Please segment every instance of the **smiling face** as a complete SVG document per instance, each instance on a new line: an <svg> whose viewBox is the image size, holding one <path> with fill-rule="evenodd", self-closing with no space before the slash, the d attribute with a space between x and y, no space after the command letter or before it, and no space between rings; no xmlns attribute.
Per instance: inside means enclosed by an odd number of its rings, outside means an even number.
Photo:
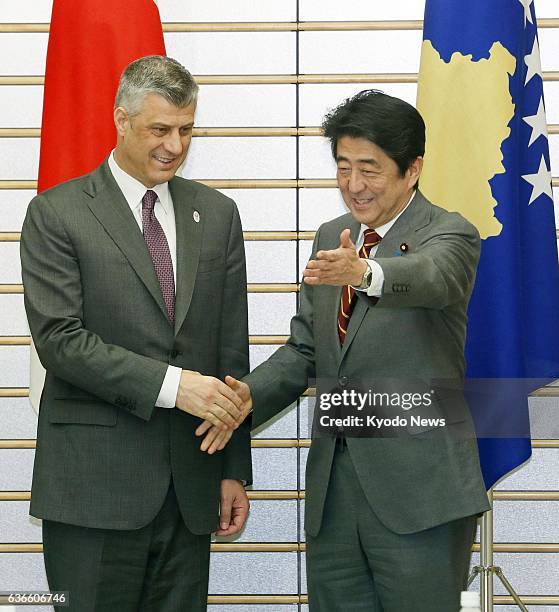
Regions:
<svg viewBox="0 0 559 612"><path fill-rule="evenodd" d="M379 147L367 139L342 136L337 141L336 153L338 185L346 205L355 219L371 228L377 228L391 220L404 208L411 197L412 192L421 172L423 159L418 156L402 176L396 163Z"/></svg>
<svg viewBox="0 0 559 612"><path fill-rule="evenodd" d="M196 106L195 102L183 108L176 107L158 94L150 93L145 96L140 112L130 117L125 109L121 107L115 108L114 117L117 133L117 145L115 151L115 159L120 167L148 188L168 181L174 176L186 157L192 136L192 131Z"/></svg>

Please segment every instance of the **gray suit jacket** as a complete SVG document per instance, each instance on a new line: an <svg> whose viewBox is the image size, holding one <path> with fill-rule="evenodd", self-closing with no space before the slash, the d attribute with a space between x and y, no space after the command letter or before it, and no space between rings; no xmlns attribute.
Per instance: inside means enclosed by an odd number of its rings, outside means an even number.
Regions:
<svg viewBox="0 0 559 612"><path fill-rule="evenodd" d="M480 247L479 236L475 228L462 217L432 205L419 192L380 243L375 259L383 269L385 280L382 295L378 301L359 292L342 350L337 333L337 318L341 287L302 285L298 314L292 319L290 339L272 357L245 378L252 391L254 403L253 426L262 424L299 396L313 380L337 380L341 388L353 381L389 378L430 380L434 378L462 380L464 373L464 348L467 306L473 285ZM482 512L489 507L481 475L475 439L458 439L445 431L433 439L421 433L404 438L348 438L348 447L362 487L373 510L388 528L400 533L416 532L454 519ZM331 436L313 439L307 462L306 483L306 529L312 536L319 532L335 444ZM313 257L318 250L338 248L341 230L350 227L352 240L357 240L360 225L347 214L323 225L318 230L313 247ZM408 246L405 253L400 247L404 243Z"/></svg>
<svg viewBox="0 0 559 612"><path fill-rule="evenodd" d="M227 374L242 376L248 371L248 349L245 257L240 220L234 203L225 196L202 185L175 176L169 184L175 209L177 240L176 320L173 327L169 320L154 267L141 232L105 161L96 171L42 193L31 202L22 230L21 255L27 317L38 354L48 373L41 401L32 492L31 515L81 526L130 530L147 524L161 507L172 477L185 523L196 533L208 533L217 527L220 481L224 478L251 480L250 436L247 425L239 429L225 450L210 456L199 450L200 440L193 434L200 420L176 409L154 407L168 364L222 378ZM194 210L199 212L199 223L194 220Z"/></svg>

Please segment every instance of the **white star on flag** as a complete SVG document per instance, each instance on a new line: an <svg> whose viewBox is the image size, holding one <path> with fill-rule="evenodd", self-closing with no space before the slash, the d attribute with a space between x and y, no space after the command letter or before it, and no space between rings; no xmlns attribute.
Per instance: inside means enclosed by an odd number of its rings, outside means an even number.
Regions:
<svg viewBox="0 0 559 612"><path fill-rule="evenodd" d="M544 156L542 155L538 172L535 174L522 175L522 178L532 185L533 188L529 203L530 204L543 193L553 199L551 179L551 173L547 168L545 161Z"/></svg>
<svg viewBox="0 0 559 612"><path fill-rule="evenodd" d="M526 76L525 86L526 86L533 76L540 75L541 77L541 67L540 54L538 42L537 37L534 39L534 43L532 51L530 54L525 56L524 61L528 68Z"/></svg>
<svg viewBox="0 0 559 612"><path fill-rule="evenodd" d="M532 129L532 130L528 146L532 145L537 139L540 136L548 137L545 109L543 102L543 96L540 100L537 113L535 115L524 117L523 119Z"/></svg>
<svg viewBox="0 0 559 612"><path fill-rule="evenodd" d="M526 23L527 19L530 23L533 23L531 14L530 7L533 1L534 0L519 0L519 1L524 7L524 27L526 27Z"/></svg>

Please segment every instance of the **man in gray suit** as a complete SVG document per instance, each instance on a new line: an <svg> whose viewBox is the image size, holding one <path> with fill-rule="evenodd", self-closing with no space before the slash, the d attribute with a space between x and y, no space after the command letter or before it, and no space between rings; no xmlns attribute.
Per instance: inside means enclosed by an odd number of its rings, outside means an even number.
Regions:
<svg viewBox="0 0 559 612"><path fill-rule="evenodd" d="M131 63L121 77L115 104L116 148L94 172L58 186L36 197L29 206L20 241L26 310L33 339L47 374L41 402L30 514L42 518L45 561L50 590L69 591L71 611L174 612L206 610L210 532L229 535L241 529L249 509L243 484L251 480L250 434L247 425L237 426L241 399L223 381L227 375L242 376L248 371L248 348L245 259L240 219L234 202L211 188L174 176L186 157L191 140L198 88L189 72L173 59L153 55ZM194 432L202 419L235 431L226 449L211 456L202 452Z"/></svg>
<svg viewBox="0 0 559 612"><path fill-rule="evenodd" d="M417 188L425 147L425 125L419 113L406 102L375 91L365 91L346 101L326 117L323 127L337 164L337 183L350 213L322 225L316 235L311 258L305 270L298 313L292 320L290 339L273 356L241 381L231 382L250 408L252 393L253 427L265 422L298 398L315 378L318 386L335 384L340 395L361 383L389 385L402 396L413 380L446 380L451 385L463 381L467 304L472 290L480 247L478 231L459 214L450 213L428 202ZM334 428L331 435L314 436L307 461L305 519L307 539L307 581L311 611L456 612L459 608L459 593L465 586L477 515L489 507L482 481L475 438L452 433L466 416L439 398L437 410L446 415L446 427L404 427L398 434L386 427L373 438L374 428ZM212 430L202 445L213 451L213 436ZM394 407L388 416L411 416Z"/></svg>

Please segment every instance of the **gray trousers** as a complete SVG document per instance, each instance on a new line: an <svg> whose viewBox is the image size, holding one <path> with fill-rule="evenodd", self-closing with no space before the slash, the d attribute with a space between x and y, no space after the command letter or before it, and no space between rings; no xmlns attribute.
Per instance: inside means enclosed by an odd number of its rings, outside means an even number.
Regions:
<svg viewBox="0 0 559 612"><path fill-rule="evenodd" d="M460 591L465 590L476 526L476 517L465 517L421 532L403 535L388 530L372 511L359 484L347 447L338 447L335 454L321 529L316 537L307 536L307 579L310 611L318 612L458 612L460 608Z"/></svg>
<svg viewBox="0 0 559 612"><path fill-rule="evenodd" d="M88 528L43 520L44 559L50 591L68 591L70 606L55 608L63 612L205 612L207 604L210 535L194 535L186 527L179 510L172 483L163 505L153 521L138 530L113 530Z"/></svg>

